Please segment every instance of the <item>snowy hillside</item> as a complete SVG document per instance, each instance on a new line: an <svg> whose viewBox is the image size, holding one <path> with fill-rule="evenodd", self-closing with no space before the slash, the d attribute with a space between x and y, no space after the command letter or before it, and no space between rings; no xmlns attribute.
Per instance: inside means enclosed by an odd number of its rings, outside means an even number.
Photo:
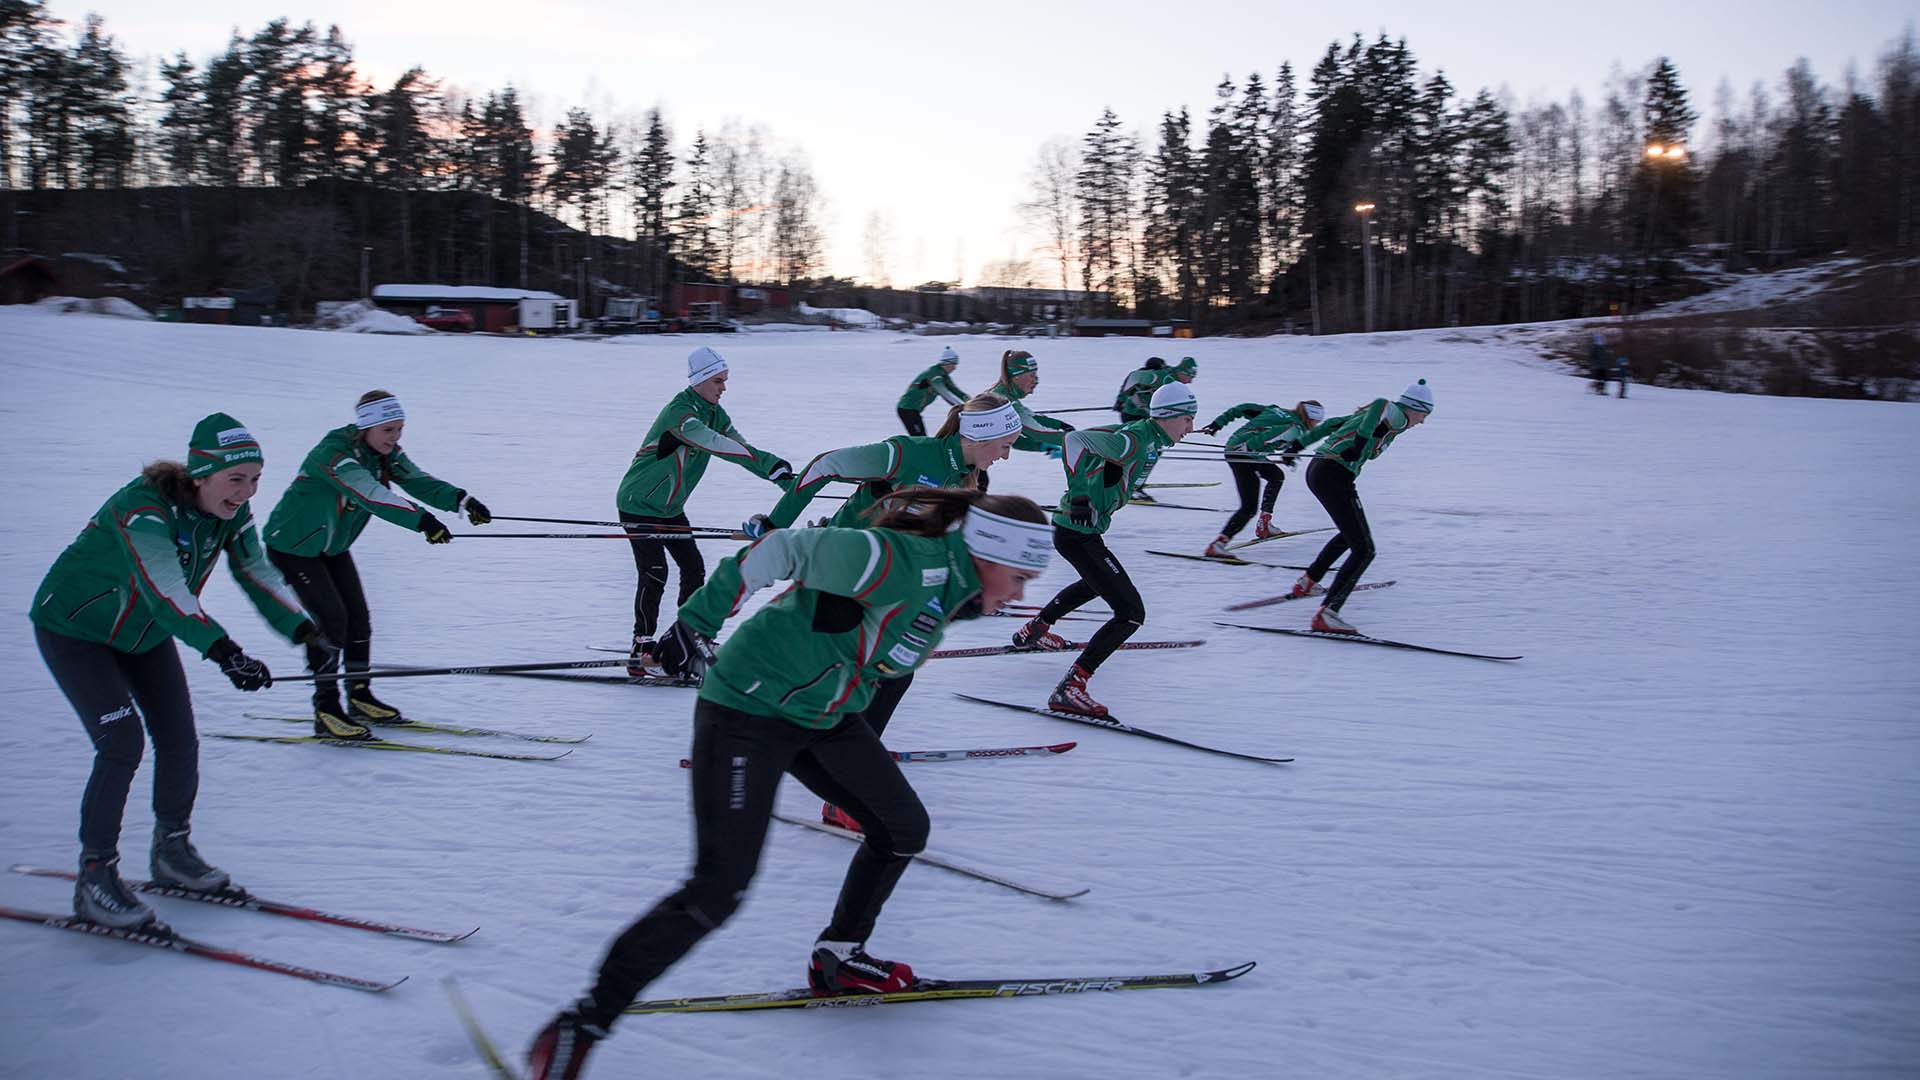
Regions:
<svg viewBox="0 0 1920 1080"><path fill-rule="evenodd" d="M1261 964L1237 983L1191 990L759 1015L631 1017L594 1056L593 1077L1714 1077L1911 1076L1920 1071L1919 583L1910 566L1920 514L1920 410L1904 405L1635 389L1628 400L1598 398L1495 328L1330 338L1191 342L1203 421L1230 404L1318 398L1338 412L1427 377L1439 407L1359 479L1381 554L1346 615L1368 633L1526 658L1501 664L1222 629L1212 619L1304 627L1305 603L1224 615L1224 605L1285 590L1293 572L1155 558L1146 548L1199 551L1232 506L1231 485L1161 493L1220 513L1129 507L1109 538L1149 605L1141 640L1206 637L1199 650L1118 653L1092 684L1120 718L1196 742L1299 759L1286 767L1239 762L955 699L962 690L1039 704L1067 662L1049 655L935 661L923 671L887 733L896 750L1080 741L1063 757L904 766L934 816L933 848L1014 875L1091 887L1084 899L1049 904L921 865L908 871L871 945L931 976L1053 977ZM450 947L159 899L159 913L187 934L314 968L411 981L378 997L8 922L0 930L0 1072L22 1076L480 1079L484 1074L435 984L455 974L495 1035L515 1048L587 983L607 941L679 881L690 856L684 773L692 691L467 677L386 681L381 694L419 719L593 737L562 762L524 763L206 740L195 838L202 852L262 895L434 929L481 931ZM374 386L405 401L409 455L505 514L609 518L621 472L700 339L540 340L183 326L0 308L0 412L20 443L0 545L0 831L6 861L69 867L91 746L37 656L25 612L41 573L107 496L154 456L179 456L195 420L218 408L240 417L265 444L264 518L305 452ZM627 639L634 570L624 543L463 539L439 548L376 521L354 550L372 602L376 664L574 659ZM1043 362L1035 408L1104 405L1147 342L904 338L880 333L715 336L734 371L724 403L748 438L791 459L895 433L898 392L947 343L961 351L960 386L986 388L999 350L1019 343ZM852 849L842 840L775 824L748 904L648 995L716 994L797 986ZM187 660L201 732L298 732L242 712L303 710L298 686L237 694L210 663ZM695 524L730 524L773 505L775 488L717 461L688 507ZM285 674L300 668L220 570L204 599L240 643ZM994 488L1052 501L1062 490L1058 463L1023 453L994 472ZM63 883L0 873L0 905L64 911ZM129 874L145 877L149 765L136 782L122 842ZM1275 517L1291 529L1327 523L1295 473ZM1018 622L988 618L952 628L949 646L999 644ZM1167 461L1156 482L1228 480L1221 463ZM1274 563L1306 563L1320 535L1253 548ZM536 744L404 734L413 741L517 751ZM1059 561L1028 599L1040 603L1071 578ZM789 782L783 809L806 816L819 806Z"/></svg>

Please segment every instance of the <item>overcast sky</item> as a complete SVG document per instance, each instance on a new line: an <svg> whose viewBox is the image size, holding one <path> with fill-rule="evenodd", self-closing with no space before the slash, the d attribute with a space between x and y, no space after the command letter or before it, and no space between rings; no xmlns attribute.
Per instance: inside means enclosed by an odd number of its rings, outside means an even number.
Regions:
<svg viewBox="0 0 1920 1080"><path fill-rule="evenodd" d="M967 5L831 0L781 4L753 0L674 4L586 0L206 0L190 5L136 0L52 1L54 14L74 22L97 10L130 54L210 56L236 26L246 35L276 16L342 26L364 74L387 81L416 63L450 86L480 94L513 82L531 94L542 127L576 104L606 115L662 108L683 147L696 127L716 128L729 119L766 126L780 142L805 150L828 200L829 269L838 274L864 276L862 234L869 212L886 214L895 238L891 273L896 285L974 275L982 263L1027 252L1013 208L1024 197L1028 164L1049 135L1080 136L1106 105L1149 139L1161 111L1185 106L1203 116L1222 76L1258 71L1267 83L1283 60L1292 62L1301 84L1331 39L1380 33L1406 38L1423 72L1443 68L1458 92L1507 87L1518 105L1580 91L1595 105L1614 64L1637 70L1662 53L1673 58L1704 116L1723 77L1742 93L1756 80L1773 83L1797 57L1806 57L1824 81L1840 82L1851 63L1868 80L1885 45L1912 27L1914 5L1878 0L1617 1L1579 6L1510 0L1343 3L1093 0L995 0Z"/></svg>

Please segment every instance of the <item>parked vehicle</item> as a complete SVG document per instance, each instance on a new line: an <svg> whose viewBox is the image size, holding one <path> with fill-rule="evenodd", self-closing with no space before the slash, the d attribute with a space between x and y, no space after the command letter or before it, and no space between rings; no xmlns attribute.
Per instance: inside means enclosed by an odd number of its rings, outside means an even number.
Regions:
<svg viewBox="0 0 1920 1080"><path fill-rule="evenodd" d="M415 321L437 330L457 332L472 332L475 328L475 321L471 312L463 308L436 306L429 306L424 313L414 316Z"/></svg>

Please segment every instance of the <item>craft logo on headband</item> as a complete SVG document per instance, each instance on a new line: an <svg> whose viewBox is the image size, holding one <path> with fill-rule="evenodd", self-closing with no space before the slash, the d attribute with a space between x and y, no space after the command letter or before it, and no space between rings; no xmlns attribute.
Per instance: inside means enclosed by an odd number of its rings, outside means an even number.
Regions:
<svg viewBox="0 0 1920 1080"><path fill-rule="evenodd" d="M987 441L1018 433L1022 430L1022 422L1013 404L1009 403L995 409L978 412L960 412L959 417L959 432L963 438L974 442Z"/></svg>
<svg viewBox="0 0 1920 1080"><path fill-rule="evenodd" d="M405 414L396 397L388 396L358 405L356 409L356 424L359 429L364 430L390 423L405 420Z"/></svg>
<svg viewBox="0 0 1920 1080"><path fill-rule="evenodd" d="M1021 521L998 515L974 506L966 513L963 523L963 536L971 553L982 560L1023 570L1042 571L1047 567L1053 550L1051 525Z"/></svg>

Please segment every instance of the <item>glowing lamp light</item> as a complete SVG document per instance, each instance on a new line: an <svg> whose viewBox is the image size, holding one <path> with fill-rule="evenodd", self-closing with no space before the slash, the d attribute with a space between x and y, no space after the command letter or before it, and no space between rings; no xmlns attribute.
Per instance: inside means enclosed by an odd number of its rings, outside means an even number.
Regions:
<svg viewBox="0 0 1920 1080"><path fill-rule="evenodd" d="M1363 202L1355 205L1354 210L1359 213L1367 213L1375 210L1375 204L1371 202Z"/></svg>
<svg viewBox="0 0 1920 1080"><path fill-rule="evenodd" d="M1676 144L1663 146L1658 144L1651 144L1646 147L1645 153L1648 158L1664 158L1672 160L1683 159L1686 155L1686 149L1682 146Z"/></svg>

